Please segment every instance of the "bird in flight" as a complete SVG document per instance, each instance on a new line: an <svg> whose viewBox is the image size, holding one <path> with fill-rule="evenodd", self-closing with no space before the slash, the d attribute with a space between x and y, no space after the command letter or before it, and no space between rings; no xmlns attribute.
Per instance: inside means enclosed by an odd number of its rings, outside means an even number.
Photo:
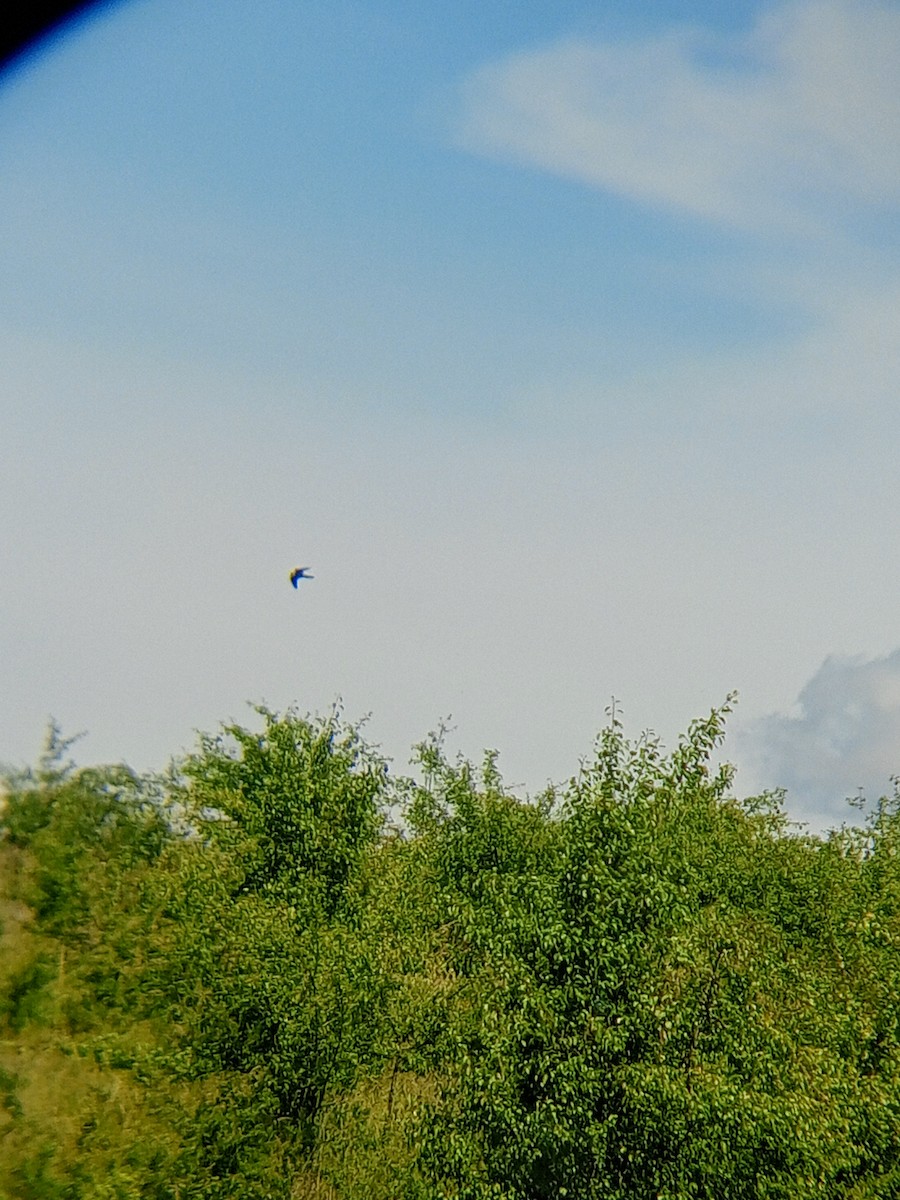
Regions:
<svg viewBox="0 0 900 1200"><path fill-rule="evenodd" d="M298 582L302 579L311 579L315 578L307 573L310 568L304 567L299 567L291 571L289 577L289 578L295 590L298 586Z"/></svg>

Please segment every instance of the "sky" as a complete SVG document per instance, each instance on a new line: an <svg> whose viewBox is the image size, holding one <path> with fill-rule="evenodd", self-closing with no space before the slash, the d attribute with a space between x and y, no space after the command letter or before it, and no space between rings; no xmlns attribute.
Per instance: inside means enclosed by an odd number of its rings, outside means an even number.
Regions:
<svg viewBox="0 0 900 1200"><path fill-rule="evenodd" d="M900 220L900 3L883 0L702 0L413 3L409 0L126 0L99 6L0 77L0 761L16 766L36 759L49 717L79 740L76 758L158 770L224 721L254 725L253 703L325 714L338 702L404 774L413 745L444 722L450 750L476 759L493 747L507 783L532 794L579 771L615 697L630 737L651 729L671 747L691 722L739 692L723 753L735 766L738 795L784 786L789 813L818 830L855 818L845 798L889 794L900 765ZM287 573L303 564L316 578L292 589Z"/></svg>

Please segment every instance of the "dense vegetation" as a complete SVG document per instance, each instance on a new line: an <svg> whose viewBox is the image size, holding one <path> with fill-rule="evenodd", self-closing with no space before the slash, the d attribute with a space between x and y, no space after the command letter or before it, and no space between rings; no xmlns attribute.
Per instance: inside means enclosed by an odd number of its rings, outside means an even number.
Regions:
<svg viewBox="0 0 900 1200"><path fill-rule="evenodd" d="M141 778L125 767L76 769L56 728L36 769L8 776L2 814L0 919L0 1195L16 1200L99 1198L420 1200L787 1200L900 1197L900 804L885 799L864 825L815 839L789 827L776 794L741 802L731 797L729 771L709 766L728 707L695 724L670 755L649 736L630 744L613 712L592 757L568 785L526 803L506 791L491 753L480 769L447 758L437 735L419 747L420 782L393 778L355 726L259 710L260 730L228 726L161 778Z"/></svg>

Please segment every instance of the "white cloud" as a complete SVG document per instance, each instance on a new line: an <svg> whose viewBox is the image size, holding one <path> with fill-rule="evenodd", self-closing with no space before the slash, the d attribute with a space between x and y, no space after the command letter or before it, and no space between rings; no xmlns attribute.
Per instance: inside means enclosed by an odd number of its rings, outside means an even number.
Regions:
<svg viewBox="0 0 900 1200"><path fill-rule="evenodd" d="M563 41L484 65L464 82L458 140L466 148L519 161L654 205L749 230L813 231L837 222L846 203L894 206L900 199L900 90L896 86L900 57L900 9L872 0L797 0L763 12L751 32L739 39L683 27L641 42Z"/></svg>
<svg viewBox="0 0 900 1200"><path fill-rule="evenodd" d="M793 715L773 713L735 730L739 769L737 785L742 795L775 787L787 788L788 811L818 827L839 823L853 816L845 801L862 791L868 802L892 793L891 778L900 773L900 649L883 657L867 660L861 657L829 657L801 692Z"/></svg>

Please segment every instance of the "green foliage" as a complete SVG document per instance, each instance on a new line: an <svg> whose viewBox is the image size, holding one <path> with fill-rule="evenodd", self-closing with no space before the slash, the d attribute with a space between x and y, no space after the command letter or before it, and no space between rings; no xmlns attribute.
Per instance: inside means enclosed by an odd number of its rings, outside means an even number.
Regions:
<svg viewBox="0 0 900 1200"><path fill-rule="evenodd" d="M557 844L533 875L521 857L527 842L515 833L518 816L487 841L498 857L489 860L480 826L497 808L490 795L463 794L465 778L456 777L455 810L481 813L478 821L447 820L457 868L445 881L456 902L451 935L456 967L470 984L454 1015L458 1042L444 1102L432 1115L427 1151L434 1178L450 1178L459 1198L572 1196L613 1200L659 1197L792 1197L848 1194L852 1185L888 1163L895 1170L897 1150L897 1022L893 1022L891 1061L871 1062L873 1023L884 1034L884 993L872 988L871 959L848 934L859 919L860 858L846 844L780 836L783 822L749 812L728 797L729 773L709 771L708 757L721 736L723 712L697 723L669 759L650 738L629 746L615 717L600 738L595 761L571 784L558 820Z"/></svg>
<svg viewBox="0 0 900 1200"><path fill-rule="evenodd" d="M186 797L194 819L206 837L219 843L241 865L240 892L263 894L296 907L298 899L331 915L348 902L348 886L367 847L374 843L380 823L379 803L385 788L386 766L362 743L357 728L342 729L336 715L324 721L311 721L290 712L282 718L261 707L256 710L264 720L264 730L258 734L232 724L220 735L201 738L201 750L182 766L190 785Z"/></svg>
<svg viewBox="0 0 900 1200"><path fill-rule="evenodd" d="M0 1004L0 1016L13 1032L19 1033L28 1023L44 1019L48 1009L54 1004L48 993L48 986L56 979L56 964L45 951L37 954L7 976Z"/></svg>
<svg viewBox="0 0 900 1200"><path fill-rule="evenodd" d="M255 1080L248 1102L297 1125L307 1143L328 1088L351 1085L360 1065L375 1056L384 983L377 961L359 934L364 857L376 846L386 774L384 764L361 744L356 730L341 729L336 717L318 723L289 714L281 718L261 708L265 728L260 735L232 725L219 737L202 739L201 750L182 766L186 782L181 801L199 836L173 849L167 914L178 929L178 943L166 960L170 1000L184 1024L194 1070L201 1074L238 1073Z"/></svg>
<svg viewBox="0 0 900 1200"><path fill-rule="evenodd" d="M354 1200L539 1200L567 1196L585 1200L885 1200L900 1192L900 798L884 799L865 825L814 839L789 827L778 794L735 800L728 769L710 766L729 707L695 723L670 755L651 736L629 744L614 710L591 759L566 786L529 802L505 790L493 751L480 767L446 760L439 732L417 748L422 781L394 780L354 725L258 709L260 732L229 724L162 779L142 779L123 766L78 770L55 726L37 769L7 777L0 849L0 1116L2 1196Z"/></svg>
<svg viewBox="0 0 900 1200"><path fill-rule="evenodd" d="M2 824L5 838L15 845L23 846L28 844L33 836L50 822L57 790L74 772L76 765L65 757L77 738L63 738L59 726L52 721L46 732L42 754L36 767L7 772L2 778L3 792Z"/></svg>
<svg viewBox="0 0 900 1200"><path fill-rule="evenodd" d="M2 829L10 844L29 851L33 865L26 899L36 911L44 930L65 937L83 938L98 900L98 886L142 863L153 862L170 836L160 781L141 778L124 765L76 770L74 764L62 761L74 739L62 739L57 726L51 725L38 769L6 776Z"/></svg>

